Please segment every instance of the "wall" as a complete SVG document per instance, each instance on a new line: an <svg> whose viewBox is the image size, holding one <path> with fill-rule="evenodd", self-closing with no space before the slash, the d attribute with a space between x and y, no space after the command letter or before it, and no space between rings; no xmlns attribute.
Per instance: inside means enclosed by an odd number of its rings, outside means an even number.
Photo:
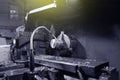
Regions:
<svg viewBox="0 0 120 80"><path fill-rule="evenodd" d="M0 29L9 29L13 30L17 27L23 24L23 16L22 18L23 14L21 13L20 13L17 15L15 15L19 17L12 19L10 15L10 10L15 10L16 8L17 14L21 9L22 11L20 3L18 4L17 2L18 0L13 1L15 0L0 0ZM14 14L16 14L15 12Z"/></svg>

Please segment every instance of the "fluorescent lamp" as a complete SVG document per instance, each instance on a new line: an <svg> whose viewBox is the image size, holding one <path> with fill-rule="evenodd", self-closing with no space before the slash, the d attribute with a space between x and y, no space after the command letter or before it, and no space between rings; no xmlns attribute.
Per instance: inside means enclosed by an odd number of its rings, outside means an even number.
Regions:
<svg viewBox="0 0 120 80"><path fill-rule="evenodd" d="M10 45L0 45L0 48L3 48L10 47Z"/></svg>
<svg viewBox="0 0 120 80"><path fill-rule="evenodd" d="M56 3L53 3L48 5L35 9L30 11L28 14L30 14L38 12L52 8L56 8L57 7Z"/></svg>

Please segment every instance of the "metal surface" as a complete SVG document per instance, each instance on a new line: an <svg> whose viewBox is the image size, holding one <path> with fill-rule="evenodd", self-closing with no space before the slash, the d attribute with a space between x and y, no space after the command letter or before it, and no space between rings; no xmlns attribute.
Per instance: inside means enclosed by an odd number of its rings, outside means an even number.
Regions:
<svg viewBox="0 0 120 80"><path fill-rule="evenodd" d="M61 57L49 56L39 55L41 56L36 56L35 59L35 63L46 66L50 67L55 68L66 71L73 73L76 73L77 69L81 68L85 74L91 76L96 77L98 75L97 72L97 71L101 71L99 70L105 67L110 65L109 64L107 61L98 61L90 59L82 59L68 58Z"/></svg>
<svg viewBox="0 0 120 80"><path fill-rule="evenodd" d="M0 65L4 65L9 64L10 60L11 62L10 55L10 45L0 45L0 58L1 56L0 61Z"/></svg>

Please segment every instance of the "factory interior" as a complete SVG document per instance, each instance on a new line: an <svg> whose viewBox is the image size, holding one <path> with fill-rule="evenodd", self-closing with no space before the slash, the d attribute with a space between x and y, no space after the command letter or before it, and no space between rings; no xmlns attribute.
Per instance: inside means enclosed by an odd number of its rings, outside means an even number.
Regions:
<svg viewBox="0 0 120 80"><path fill-rule="evenodd" d="M119 75L120 69L120 61L119 63L120 57L120 0L0 0L0 80L119 80L120 74Z"/></svg>

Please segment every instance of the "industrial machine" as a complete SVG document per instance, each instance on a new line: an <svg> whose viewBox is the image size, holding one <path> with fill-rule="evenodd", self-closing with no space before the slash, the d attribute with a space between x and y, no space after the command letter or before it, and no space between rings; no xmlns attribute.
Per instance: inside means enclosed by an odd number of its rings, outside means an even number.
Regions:
<svg viewBox="0 0 120 80"><path fill-rule="evenodd" d="M67 34L63 31L59 31L61 32L57 34L59 35L56 38L55 30L53 26L49 29L45 26L37 26L36 28L31 31L33 32L24 32L18 37L14 39L13 40L10 46L10 56L9 63L0 66L0 80L119 80L119 76L118 72L116 68L109 65L109 61L92 59L87 58L84 47L81 44L74 36L71 36ZM26 20L28 20L30 15L37 12L46 10L57 7L56 1L53 2L55 3L40 8L29 11L26 16Z"/></svg>
<svg viewBox="0 0 120 80"><path fill-rule="evenodd" d="M21 47L20 44L20 39L15 39L11 45L11 61L12 61L11 65L3 66L0 67L0 78L3 80L47 80L68 80L72 79L73 80L113 80L119 80L118 77L118 72L116 68L110 66L108 61L101 60L89 59L88 58L81 55L80 57L76 57L72 55L77 55L73 52L78 49L76 47L74 51L74 46L72 46L73 44L76 46L78 46L74 43L80 44L76 39L72 39L66 34L62 31L58 37L57 37L48 29L44 26L40 26L35 29L29 37L31 39L24 41L26 42L21 45L25 47ZM39 36L38 33L40 30L44 30L43 29L47 30L49 34L49 35L44 34L44 38L42 37L38 39L34 38L35 35ZM44 43L44 45L42 44L36 47L35 47L34 42L40 43L40 42ZM38 51L34 48L40 48L46 49L45 52L43 51ZM29 51L27 48L27 44L29 44L30 42ZM40 40L41 38L45 40ZM44 53L45 53L46 54L41 54ZM47 38L48 40L45 39Z"/></svg>

